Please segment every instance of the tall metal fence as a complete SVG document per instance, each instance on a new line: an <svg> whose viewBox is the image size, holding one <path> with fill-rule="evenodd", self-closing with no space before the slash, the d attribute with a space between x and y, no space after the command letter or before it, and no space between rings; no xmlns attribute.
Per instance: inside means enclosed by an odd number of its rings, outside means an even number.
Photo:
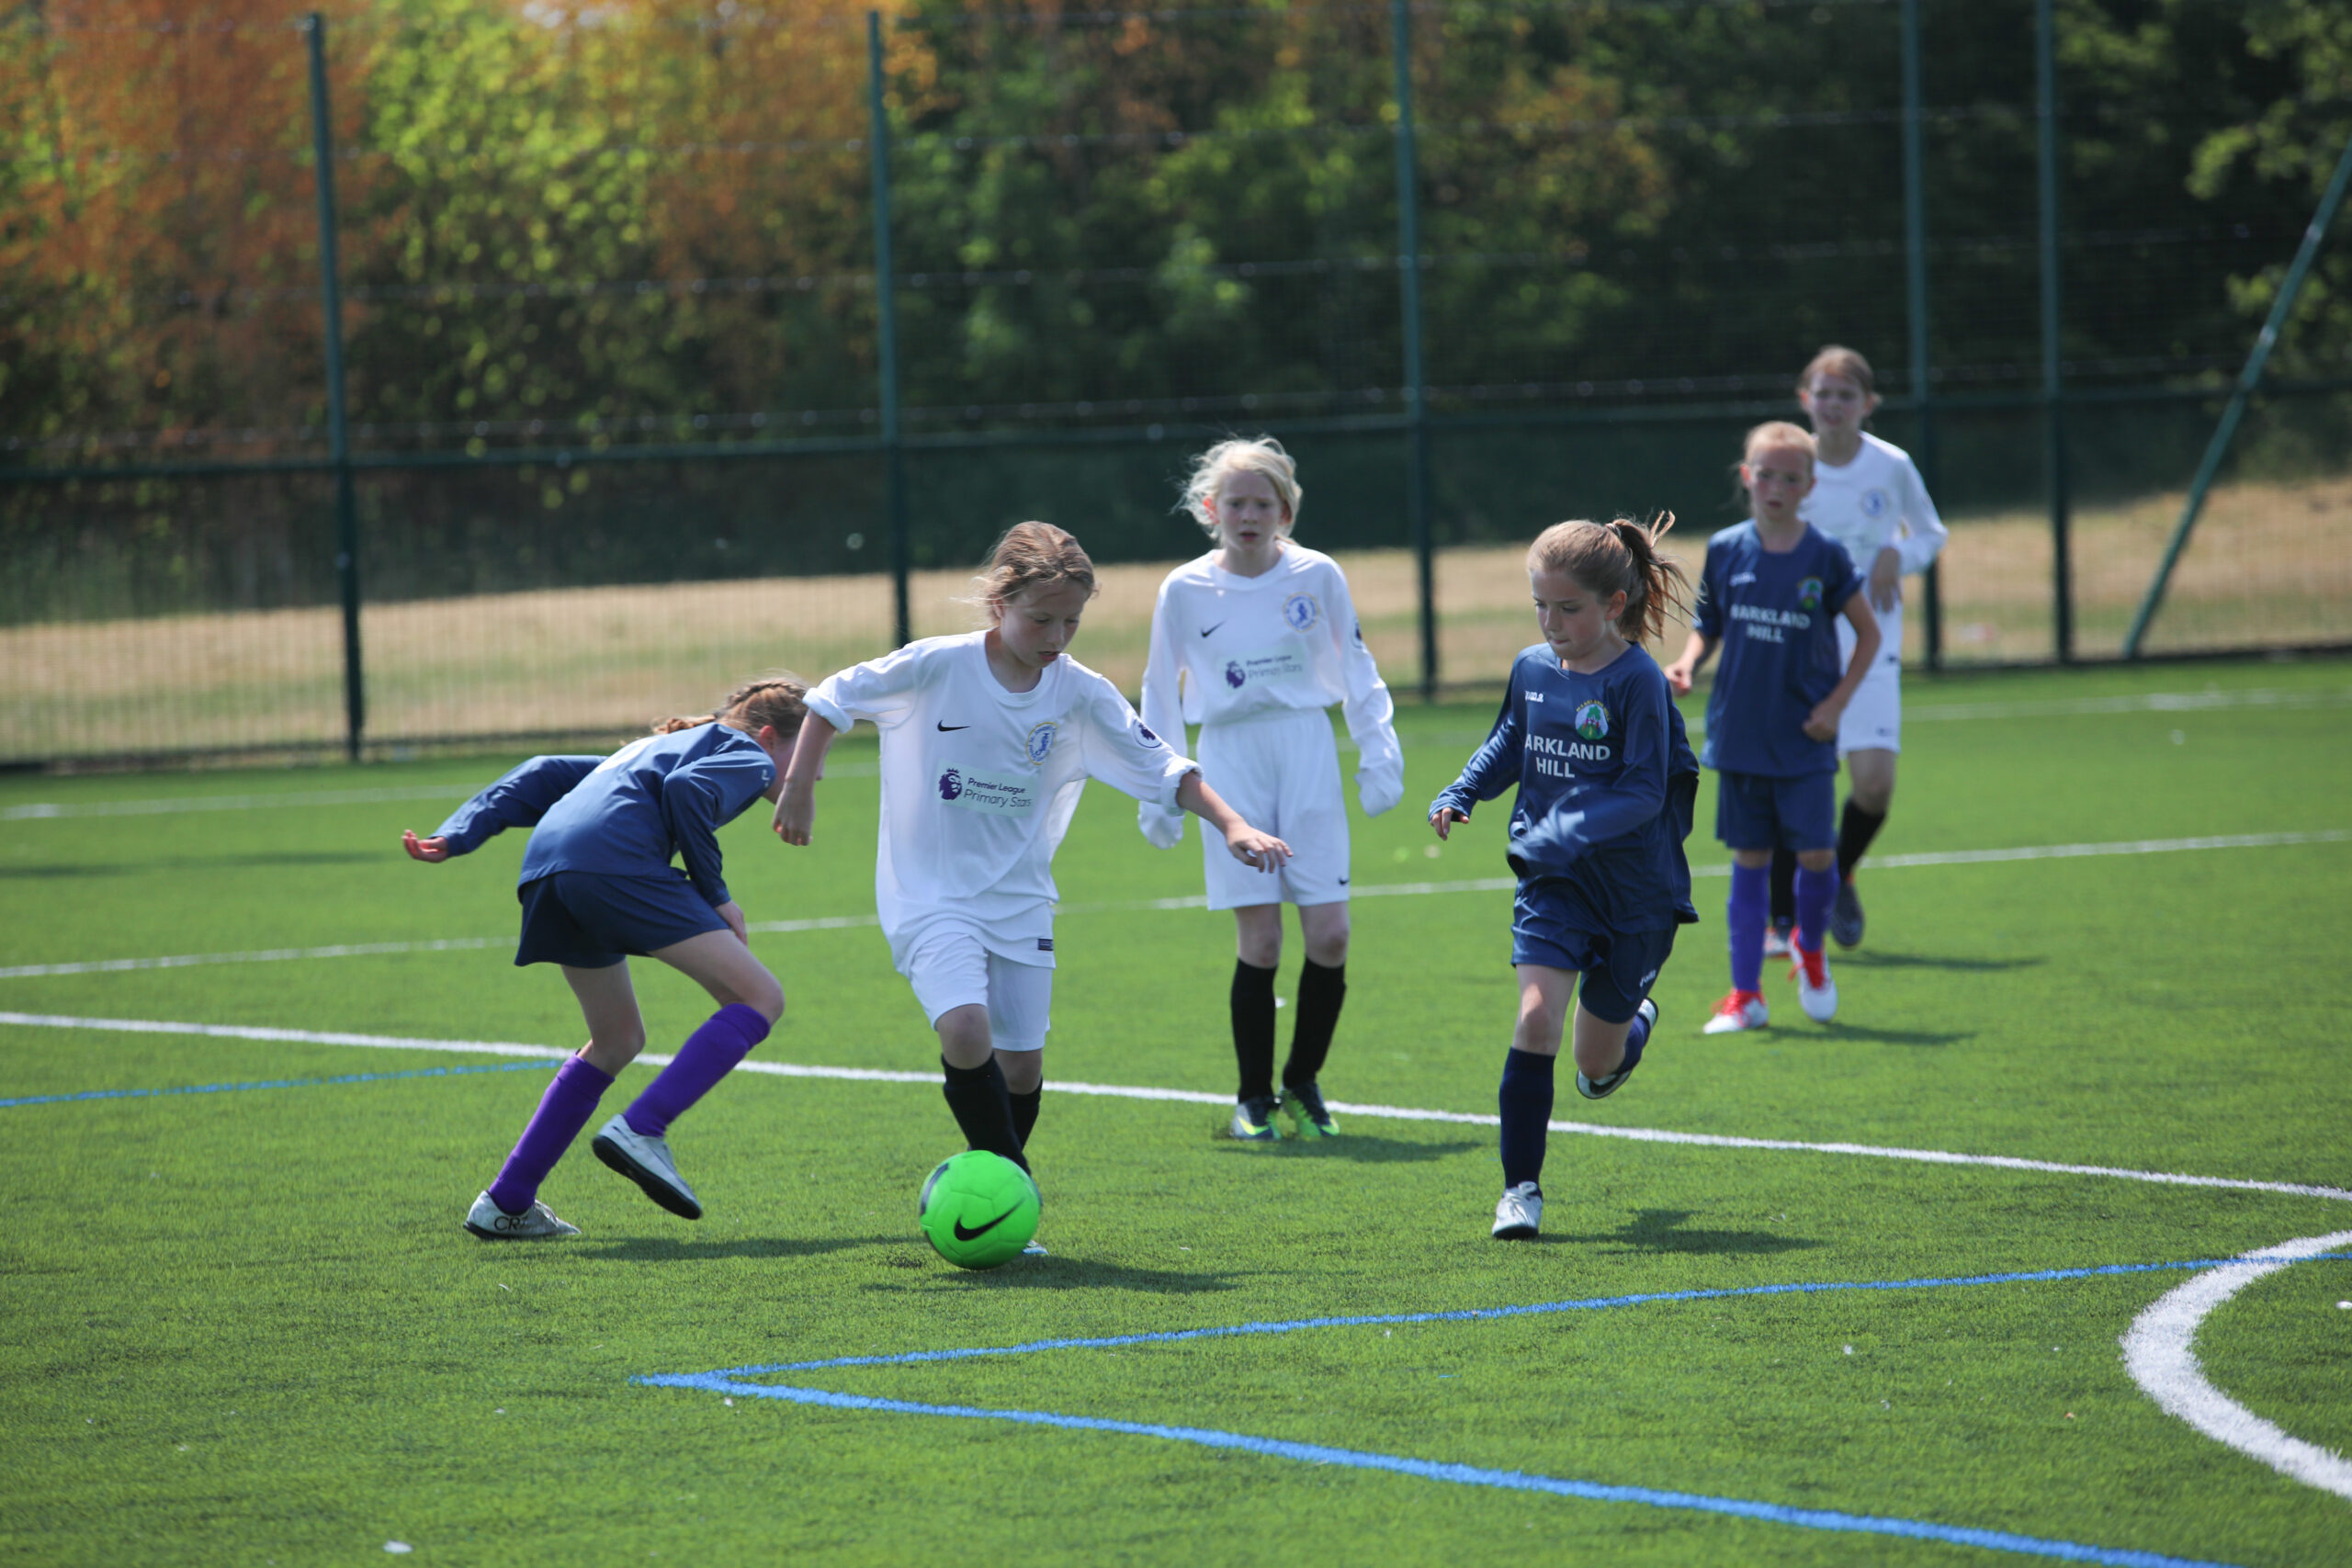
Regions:
<svg viewBox="0 0 2352 1568"><path fill-rule="evenodd" d="M1226 433L1278 434L1302 463L1300 538L1348 562L1373 647L1400 691L1493 682L1528 634L1516 548L1559 516L1675 512L1683 555L1744 513L1729 473L1748 424L1793 413L1794 372L1823 341L1863 348L1888 395L1873 427L1917 454L1954 535L1912 618L1910 660L1937 667L2352 642L2352 328L2279 311L2280 372L2258 382L2165 596L2151 595L2210 439L2313 207L2309 180L2181 196L2233 107L2229 93L2128 102L2067 50L2048 0L1834 0L1834 4L1409 5L1126 12L643 4L585 8L400 0L300 22L230 9L191 25L144 1L9 33L5 309L16 325L0 392L0 762L32 763L626 732L776 665L815 673L970 621L964 581L1002 527L1033 515L1071 527L1106 570L1080 655L1134 687L1158 575L1202 544L1172 502L1189 455Z"/></svg>

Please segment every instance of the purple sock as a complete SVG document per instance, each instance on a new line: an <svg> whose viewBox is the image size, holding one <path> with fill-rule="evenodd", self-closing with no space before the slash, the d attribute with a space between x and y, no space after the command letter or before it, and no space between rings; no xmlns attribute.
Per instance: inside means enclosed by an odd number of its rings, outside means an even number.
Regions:
<svg viewBox="0 0 2352 1568"><path fill-rule="evenodd" d="M1498 1095L1500 1116L1500 1151L1506 1189L1540 1179L1546 1151L1548 1122L1554 1101L1555 1057L1512 1049L1508 1053Z"/></svg>
<svg viewBox="0 0 2352 1568"><path fill-rule="evenodd" d="M644 1137L663 1137L670 1123L694 1105L741 1061L770 1032L771 1022L757 1010L741 1003L725 1006L696 1029L668 1065L622 1114L632 1131Z"/></svg>
<svg viewBox="0 0 2352 1568"><path fill-rule="evenodd" d="M615 1080L576 1055L562 1064L526 1129L488 1190L494 1203L507 1214L520 1214L529 1210L536 1200L538 1188L595 1111L602 1094Z"/></svg>
<svg viewBox="0 0 2352 1568"><path fill-rule="evenodd" d="M1759 992L1764 933L1768 917L1770 866L1748 867L1735 863L1726 914L1733 988L1747 992ZM1800 881L1800 911L1804 908Z"/></svg>
<svg viewBox="0 0 2352 1568"><path fill-rule="evenodd" d="M1834 870L1813 871L1800 866L1795 883L1797 946L1807 952L1817 952L1823 947L1826 920L1836 892L1838 879Z"/></svg>

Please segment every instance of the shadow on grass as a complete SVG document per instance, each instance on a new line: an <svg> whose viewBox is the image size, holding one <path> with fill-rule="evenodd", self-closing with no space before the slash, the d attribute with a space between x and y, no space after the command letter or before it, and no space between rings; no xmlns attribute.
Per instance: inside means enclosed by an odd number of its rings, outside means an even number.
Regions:
<svg viewBox="0 0 2352 1568"><path fill-rule="evenodd" d="M385 856L377 852L285 852L241 855L165 857L122 863L90 863L0 867L0 879L51 879L82 878L180 871L212 871L255 867L339 865L380 862Z"/></svg>
<svg viewBox="0 0 2352 1568"><path fill-rule="evenodd" d="M574 1255L595 1260L661 1263L736 1258L762 1259L811 1257L872 1246L903 1247L907 1238L902 1235L859 1237L810 1237L766 1236L702 1239L653 1236L632 1238L576 1249Z"/></svg>
<svg viewBox="0 0 2352 1568"><path fill-rule="evenodd" d="M926 1292L945 1289L980 1289L1027 1292L1118 1290L1166 1295L1191 1295L1224 1292L1238 1288L1238 1276L1226 1272L1150 1269L1091 1260L1075 1252L1057 1251L1044 1258L1017 1258L999 1269L980 1271L960 1271L924 1253L922 1258L923 1276L898 1282L865 1285L866 1292Z"/></svg>
<svg viewBox="0 0 2352 1568"><path fill-rule="evenodd" d="M1641 1253L1762 1256L1817 1248L1822 1242L1768 1231L1741 1231L1684 1228L1684 1223L1693 1216L1690 1211L1642 1210L1613 1233L1576 1235L1541 1235L1540 1241L1593 1245L1613 1244L1626 1251Z"/></svg>
<svg viewBox="0 0 2352 1568"><path fill-rule="evenodd" d="M2007 958L1976 958L1892 952L1877 949L1837 953L1836 963L1841 966L1895 969L1920 968L1960 973L1999 973L2041 966L2048 961L2041 956Z"/></svg>
<svg viewBox="0 0 2352 1568"><path fill-rule="evenodd" d="M1310 1141L1286 1138L1279 1145L1247 1145L1221 1131L1215 1137L1219 1153L1228 1157L1272 1159L1299 1158L1336 1159L1372 1164L1429 1162L1487 1148L1487 1142L1456 1141L1435 1143L1363 1135L1344 1132L1337 1138Z"/></svg>
<svg viewBox="0 0 2352 1568"><path fill-rule="evenodd" d="M1942 1032L1883 1029L1851 1025L1834 1021L1814 1027L1823 1035L1835 1040L1939 1048L1953 1045L1974 1038L1974 1032Z"/></svg>

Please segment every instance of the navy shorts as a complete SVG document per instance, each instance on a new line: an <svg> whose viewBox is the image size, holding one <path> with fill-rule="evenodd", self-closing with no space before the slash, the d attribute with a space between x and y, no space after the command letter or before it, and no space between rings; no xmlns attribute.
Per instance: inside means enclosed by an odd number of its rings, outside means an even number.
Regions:
<svg viewBox="0 0 2352 1568"><path fill-rule="evenodd" d="M730 929L684 876L616 876L560 871L518 887L522 916L515 965L549 963L582 968L610 967L631 954L642 955L707 932Z"/></svg>
<svg viewBox="0 0 2352 1568"><path fill-rule="evenodd" d="M1718 772L1716 838L1734 851L1757 851L1784 848L1796 852L1836 848L1835 773L1820 773L1793 778L1726 772Z"/></svg>
<svg viewBox="0 0 2352 1568"><path fill-rule="evenodd" d="M1673 926L1652 931L1611 932L1594 931L1596 922L1580 899L1551 879L1536 878L1520 882L1514 906L1512 964L1541 965L1580 973L1579 1002L1595 1018L1612 1024L1630 1022L1671 953L1677 931Z"/></svg>

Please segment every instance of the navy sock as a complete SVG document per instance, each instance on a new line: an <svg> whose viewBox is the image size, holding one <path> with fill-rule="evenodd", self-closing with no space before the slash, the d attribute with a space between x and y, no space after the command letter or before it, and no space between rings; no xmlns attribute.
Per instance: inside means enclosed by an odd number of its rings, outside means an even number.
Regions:
<svg viewBox="0 0 2352 1568"><path fill-rule="evenodd" d="M1649 1017L1637 1011L1629 1027L1623 1048L1623 1057L1616 1071L1629 1070L1638 1064L1650 1034L1651 1025Z"/></svg>
<svg viewBox="0 0 2352 1568"><path fill-rule="evenodd" d="M1546 1147L1547 1127L1554 1102L1555 1057L1511 1049L1508 1054L1498 1095L1500 1117L1500 1151L1506 1190L1540 1179Z"/></svg>
<svg viewBox="0 0 2352 1568"><path fill-rule="evenodd" d="M1274 1017L1274 968L1261 968L1237 959L1230 994L1230 1011L1238 1073L1238 1101L1272 1096L1273 1092Z"/></svg>
<svg viewBox="0 0 2352 1568"><path fill-rule="evenodd" d="M1760 990L1762 947L1766 919L1768 868L1734 865L1726 917L1733 988L1750 993Z"/></svg>
<svg viewBox="0 0 2352 1568"><path fill-rule="evenodd" d="M1798 909L1796 938L1798 948L1806 953L1820 952L1826 941L1826 920L1838 884L1834 870L1813 871L1800 868L1796 887Z"/></svg>

